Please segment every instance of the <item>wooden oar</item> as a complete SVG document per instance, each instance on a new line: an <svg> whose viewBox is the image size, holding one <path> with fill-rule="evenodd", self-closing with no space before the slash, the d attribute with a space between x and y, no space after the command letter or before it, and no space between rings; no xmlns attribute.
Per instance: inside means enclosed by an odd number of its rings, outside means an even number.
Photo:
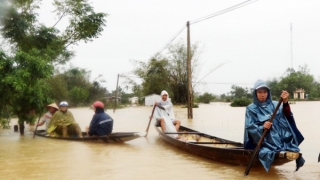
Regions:
<svg viewBox="0 0 320 180"><path fill-rule="evenodd" d="M195 144L223 144L238 145L243 145L241 143L237 142L228 142L230 143L226 142L188 142L186 143Z"/></svg>
<svg viewBox="0 0 320 180"><path fill-rule="evenodd" d="M192 134L203 135L203 133L197 132L166 132L163 134Z"/></svg>
<svg viewBox="0 0 320 180"><path fill-rule="evenodd" d="M151 121L153 117L154 112L156 105L154 105L151 116L150 116L148 125L146 130L146 134L145 137L147 137L149 128L150 126Z"/></svg>
<svg viewBox="0 0 320 180"><path fill-rule="evenodd" d="M265 129L263 133L256 147L249 163L246 169L244 174L245 176L248 175L251 168L252 164L255 159L257 155L260 150L260 148L264 139L264 138L266 135L269 129ZM281 98L278 103L274 111L272 116L269 121L271 124L273 120L283 100L282 98Z"/></svg>
<svg viewBox="0 0 320 180"><path fill-rule="evenodd" d="M42 115L41 112L37 122L34 132L33 138L34 138L36 133L37 129L38 126L37 126L39 123L40 119Z"/></svg>

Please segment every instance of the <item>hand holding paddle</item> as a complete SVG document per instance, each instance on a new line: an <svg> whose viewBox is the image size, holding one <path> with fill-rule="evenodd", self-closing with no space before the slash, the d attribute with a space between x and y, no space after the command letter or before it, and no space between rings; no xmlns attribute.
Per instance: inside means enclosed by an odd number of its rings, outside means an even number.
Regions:
<svg viewBox="0 0 320 180"><path fill-rule="evenodd" d="M244 174L245 176L248 175L251 168L252 164L255 159L257 155L260 150L260 148L264 139L264 138L266 135L269 129L265 129L256 147L249 163L246 169ZM278 103L273 113L271 118L270 118L269 122L272 123L273 120L283 100L282 98L281 98Z"/></svg>

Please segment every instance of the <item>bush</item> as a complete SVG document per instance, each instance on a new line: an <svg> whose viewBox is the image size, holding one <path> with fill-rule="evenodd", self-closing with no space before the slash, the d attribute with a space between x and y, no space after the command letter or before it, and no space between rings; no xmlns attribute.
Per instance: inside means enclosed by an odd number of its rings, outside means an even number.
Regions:
<svg viewBox="0 0 320 180"><path fill-rule="evenodd" d="M10 124L10 119L0 118L0 127L2 127L4 129L9 129L10 127L9 122Z"/></svg>
<svg viewBox="0 0 320 180"><path fill-rule="evenodd" d="M193 106L193 108L199 108L199 105L194 103ZM180 108L189 108L187 107L189 106L185 105Z"/></svg>
<svg viewBox="0 0 320 180"><path fill-rule="evenodd" d="M204 93L204 94L199 96L197 100L202 103L208 104L212 101L216 99L216 96L213 95L209 93Z"/></svg>
<svg viewBox="0 0 320 180"><path fill-rule="evenodd" d="M12 109L13 108L7 105L2 105L0 108L0 127L2 127L4 129L9 129L10 127L10 121L13 114Z"/></svg>
<svg viewBox="0 0 320 180"><path fill-rule="evenodd" d="M239 99L235 99L231 104L232 107L245 107L252 103L252 101L247 98L237 98Z"/></svg>

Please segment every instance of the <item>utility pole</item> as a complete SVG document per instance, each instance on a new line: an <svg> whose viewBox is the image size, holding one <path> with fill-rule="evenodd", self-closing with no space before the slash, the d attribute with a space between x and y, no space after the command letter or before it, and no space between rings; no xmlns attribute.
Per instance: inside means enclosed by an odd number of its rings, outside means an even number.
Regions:
<svg viewBox="0 0 320 180"><path fill-rule="evenodd" d="M190 38L190 24L188 20L187 25L187 70L188 88L188 101L187 99L188 107L188 119L193 119L193 98L192 81L191 64L191 55Z"/></svg>
<svg viewBox="0 0 320 180"><path fill-rule="evenodd" d="M292 22L290 25L290 29L291 43L291 69L293 69L293 56L292 43Z"/></svg>
<svg viewBox="0 0 320 180"><path fill-rule="evenodd" d="M117 80L116 91L115 95L115 99L113 112L115 112L116 106L117 106L117 102L118 88L119 75L118 73Z"/></svg>

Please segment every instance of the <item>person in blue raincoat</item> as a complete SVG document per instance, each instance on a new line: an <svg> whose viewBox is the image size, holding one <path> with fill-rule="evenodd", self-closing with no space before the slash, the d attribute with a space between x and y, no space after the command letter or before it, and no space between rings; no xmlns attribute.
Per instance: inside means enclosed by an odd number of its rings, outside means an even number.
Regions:
<svg viewBox="0 0 320 180"><path fill-rule="evenodd" d="M282 91L281 97L283 100L283 104L278 110L274 118L272 124L268 121L271 117L278 103L277 101L272 101L269 87L261 80L259 80L254 84L253 95L253 103L252 103L246 107L245 123L244 138L244 149L254 149L258 143L262 135L264 130L269 130L265 137L259 152L259 159L262 164L267 172L274 161L275 153L281 151L299 152L300 151L299 147L300 143L304 140L304 138L296 126L294 118L289 106L288 101L289 93L286 91ZM305 160L300 155L296 160L296 172L304 164Z"/></svg>
<svg viewBox="0 0 320 180"><path fill-rule="evenodd" d="M112 133L114 120L105 112L104 108L104 104L100 101L97 101L92 104L92 107L95 113L93 116L89 126L86 127L86 131L88 136L100 136L107 135L111 133Z"/></svg>

